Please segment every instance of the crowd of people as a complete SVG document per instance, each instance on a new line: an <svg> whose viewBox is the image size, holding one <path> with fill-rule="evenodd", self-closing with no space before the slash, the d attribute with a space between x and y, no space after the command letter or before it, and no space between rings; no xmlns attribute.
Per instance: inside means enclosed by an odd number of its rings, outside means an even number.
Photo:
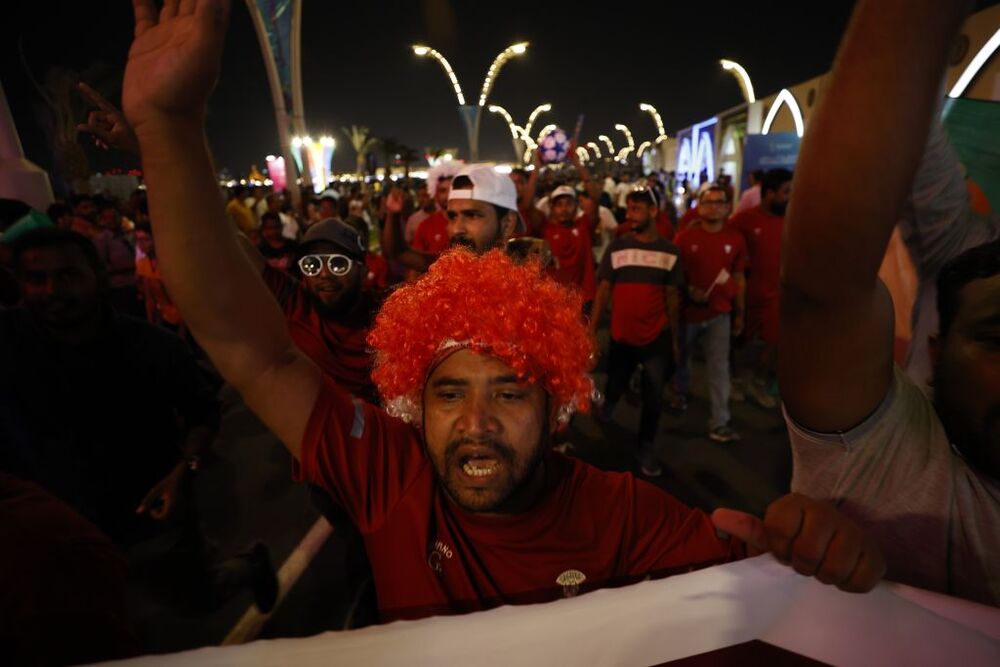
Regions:
<svg viewBox="0 0 1000 667"><path fill-rule="evenodd" d="M28 657L49 651L53 662L120 657L140 651L121 604L126 553L152 534L176 531L170 564L153 568L184 605L210 610L248 587L264 612L274 606L278 586L265 544L224 560L202 536L191 485L220 427L220 383L227 382L293 455L293 478L311 484L322 512L356 526L370 564L381 620L412 619L557 598L769 552L798 572L850 591L869 591L883 577L994 605L1000 604L1000 357L1000 219L970 211L959 162L934 114L949 47L964 16L960 3L937 3L930 21L901 0L860 2L794 170L757 171L738 199L726 173L679 183L673 173L581 164L572 148L567 162L499 172L492 164L442 162L426 178L336 184L301 201L264 187L220 189L204 139L204 108L218 70L226 17L218 0L155 5L136 0L136 42L127 65L121 113L83 87L99 108L81 128L100 142L141 157L145 184L124 200L78 193L39 212L10 199L0 206L0 534L22 545L0 562L5 598L0 635ZM645 480L661 476L671 434L659 428L664 410L684 411L697 378L710 406L705 438L721 448L741 440L729 406L736 398L785 415L795 465L791 488L759 518L732 510L691 509ZM930 340L912 378L892 363L892 304L877 274L890 232L898 223L930 292L914 313ZM642 401L634 443L634 473L612 473L584 464L562 445L568 423L584 411L606 425L631 387ZM41 563L54 552L75 562L58 591L37 583L53 569ZM74 643L45 646L44 624L80 622ZM191 39L171 51L160 45L194 25ZM603 388L592 379L598 356L608 373Z"/></svg>

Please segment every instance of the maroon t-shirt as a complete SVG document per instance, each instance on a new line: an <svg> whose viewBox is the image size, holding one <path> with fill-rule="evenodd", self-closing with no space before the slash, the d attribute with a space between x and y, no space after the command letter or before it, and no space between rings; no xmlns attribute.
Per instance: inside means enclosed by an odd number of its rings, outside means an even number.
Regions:
<svg viewBox="0 0 1000 667"><path fill-rule="evenodd" d="M332 377L342 386L356 395L370 401L377 402L377 392L370 378L372 358L367 342L374 302L369 293L364 292L363 297L369 304L359 322L343 323L324 317L317 309L306 287L286 274L270 267L265 267L263 273L264 282L275 296L285 315L291 337L296 346L326 374Z"/></svg>
<svg viewBox="0 0 1000 667"><path fill-rule="evenodd" d="M732 311L732 303L737 293L737 286L733 276L745 270L747 258L746 246L742 236L733 229L725 227L714 233L710 232L699 226L690 228L679 233L675 242L681 253L687 285L706 291L710 291L708 304L688 302L684 310L686 320L691 323L698 323Z"/></svg>
<svg viewBox="0 0 1000 667"><path fill-rule="evenodd" d="M596 292L596 283L592 245L592 234L593 222L589 216L580 216L570 225L549 221L544 225L543 237L548 243L555 261L548 266L548 273L559 283L576 287L581 290L584 301L592 301Z"/></svg>
<svg viewBox="0 0 1000 667"><path fill-rule="evenodd" d="M741 233L747 245L749 257L749 268L747 278L747 295L748 307L754 308L777 302L780 291L780 267L781 245L784 217L770 214L758 206L736 214L730 220L728 224Z"/></svg>
<svg viewBox="0 0 1000 667"><path fill-rule="evenodd" d="M454 504L441 486L417 429L357 399L325 377L302 442L301 461L295 465L295 477L323 488L349 514L363 536L372 567L382 620L414 619L433 615L469 612L507 604L544 602L600 588L634 582L644 577L683 572L742 556L741 543L719 539L709 518L699 510L690 509L656 487L625 473L605 472L553 452L546 454L546 480L543 494L533 508L517 516L489 517L468 514Z"/></svg>
<svg viewBox="0 0 1000 667"><path fill-rule="evenodd" d="M447 231L448 220L446 214L443 210L437 210L418 225L411 244L413 248L425 253L440 254L449 248L450 242Z"/></svg>
<svg viewBox="0 0 1000 667"><path fill-rule="evenodd" d="M614 340L635 346L644 346L653 342L670 323L666 306L666 287L671 286L678 287L684 282L679 257L679 250L668 240L659 238L651 242L642 242L631 234L612 241L604 253L598 272L598 280L610 282L612 288L611 315L611 335Z"/></svg>

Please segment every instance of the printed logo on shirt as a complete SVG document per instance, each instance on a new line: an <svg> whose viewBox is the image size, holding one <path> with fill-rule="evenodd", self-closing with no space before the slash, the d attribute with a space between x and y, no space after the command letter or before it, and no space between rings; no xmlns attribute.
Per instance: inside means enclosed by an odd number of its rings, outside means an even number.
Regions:
<svg viewBox="0 0 1000 667"><path fill-rule="evenodd" d="M692 244L691 249L692 252L695 253L698 251L699 246L696 244Z"/></svg>
<svg viewBox="0 0 1000 667"><path fill-rule="evenodd" d="M731 253L732 247L729 243L724 245L724 250L727 255Z"/></svg>
<svg viewBox="0 0 1000 667"><path fill-rule="evenodd" d="M676 263L677 255L660 251L654 251L632 248L612 252L611 261L613 269L631 266L645 267L670 271Z"/></svg>
<svg viewBox="0 0 1000 667"><path fill-rule="evenodd" d="M434 235L434 241L439 241L442 239L442 235L439 233Z"/></svg>
<svg viewBox="0 0 1000 667"><path fill-rule="evenodd" d="M452 558L454 554L452 548L440 540L436 540L428 555L428 564L431 569L436 572L441 573L443 569L442 566L443 562Z"/></svg>
<svg viewBox="0 0 1000 667"><path fill-rule="evenodd" d="M758 236L761 234L761 229L760 227L756 227L755 229L754 227L754 234Z"/></svg>
<svg viewBox="0 0 1000 667"><path fill-rule="evenodd" d="M579 232L578 229L574 228L570 231L573 235L574 236L579 236Z"/></svg>
<svg viewBox="0 0 1000 667"><path fill-rule="evenodd" d="M579 570L572 569L564 572L557 577L556 583L562 587L564 597L569 598L578 595L580 585L586 580L586 576Z"/></svg>

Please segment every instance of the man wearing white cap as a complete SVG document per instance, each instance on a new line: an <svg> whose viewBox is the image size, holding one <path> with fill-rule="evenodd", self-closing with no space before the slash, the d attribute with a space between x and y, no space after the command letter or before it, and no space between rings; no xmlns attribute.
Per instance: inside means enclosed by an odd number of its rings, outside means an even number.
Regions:
<svg viewBox="0 0 1000 667"><path fill-rule="evenodd" d="M466 164L453 178L446 213L448 220L446 231L450 246L461 245L481 253L501 245L518 231L520 219L517 210L517 192L513 183L507 175L498 174L491 163ZM389 193L386 205L385 244L387 248L395 247L399 232L399 218L405 201L402 190L395 189ZM411 248L398 254L399 260L408 267L423 271L436 259L436 255L417 251Z"/></svg>
<svg viewBox="0 0 1000 667"><path fill-rule="evenodd" d="M589 216L578 216L577 192L571 187L565 185L555 188L549 197L550 209L549 219L543 228L543 237L548 244L556 261L548 267L549 274L561 284L574 286L580 290L585 303L593 301L596 290L594 260L592 252L592 238L594 222Z"/></svg>

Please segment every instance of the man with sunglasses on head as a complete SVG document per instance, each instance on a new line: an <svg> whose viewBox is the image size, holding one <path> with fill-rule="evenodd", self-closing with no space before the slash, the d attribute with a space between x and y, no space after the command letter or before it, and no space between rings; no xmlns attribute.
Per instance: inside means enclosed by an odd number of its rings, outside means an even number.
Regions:
<svg viewBox="0 0 1000 667"><path fill-rule="evenodd" d="M284 314L292 340L324 372L357 397L376 402L377 395L370 379L372 361L366 340L378 300L371 291L362 288L368 271L365 260L367 253L363 239L354 227L335 218L330 218L317 223L308 229L300 246L297 267L302 279L297 280L286 273L268 266L262 256L244 242L244 249L262 275L265 283L278 302Z"/></svg>

